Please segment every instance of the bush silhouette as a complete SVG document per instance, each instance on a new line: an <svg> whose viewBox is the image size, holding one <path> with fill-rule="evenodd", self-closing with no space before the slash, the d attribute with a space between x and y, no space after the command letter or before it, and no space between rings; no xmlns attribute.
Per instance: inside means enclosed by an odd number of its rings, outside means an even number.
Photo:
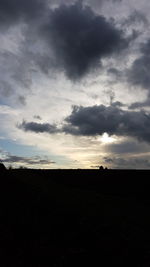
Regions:
<svg viewBox="0 0 150 267"><path fill-rule="evenodd" d="M104 167L102 166L99 167L100 170L104 170Z"/></svg>

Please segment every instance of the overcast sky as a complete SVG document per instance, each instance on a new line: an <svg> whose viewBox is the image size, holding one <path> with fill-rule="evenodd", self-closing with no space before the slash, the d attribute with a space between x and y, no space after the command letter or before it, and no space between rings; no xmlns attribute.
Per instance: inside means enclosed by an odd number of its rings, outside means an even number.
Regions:
<svg viewBox="0 0 150 267"><path fill-rule="evenodd" d="M69 0L0 0L0 145L0 157L6 166L11 165L15 167L24 166L32 168L95 168L101 164L110 168L150 168L150 34L150 21L149 17L150 7L150 0L85 0L81 1Z"/></svg>

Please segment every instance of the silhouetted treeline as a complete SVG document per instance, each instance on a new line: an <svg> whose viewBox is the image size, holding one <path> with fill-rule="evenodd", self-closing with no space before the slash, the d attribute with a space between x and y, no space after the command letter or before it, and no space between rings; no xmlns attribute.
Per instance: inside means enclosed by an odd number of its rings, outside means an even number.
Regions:
<svg viewBox="0 0 150 267"><path fill-rule="evenodd" d="M150 262L149 248L150 232L150 218L149 214L150 206L150 190L149 171L132 171L110 170L106 171L92 170L21 170L11 170L1 173L0 186L0 231L1 235L0 242L1 253L0 262L1 266L74 266L90 264L92 266L108 266L112 265L119 266L128 266L129 263L135 266L149 266Z"/></svg>

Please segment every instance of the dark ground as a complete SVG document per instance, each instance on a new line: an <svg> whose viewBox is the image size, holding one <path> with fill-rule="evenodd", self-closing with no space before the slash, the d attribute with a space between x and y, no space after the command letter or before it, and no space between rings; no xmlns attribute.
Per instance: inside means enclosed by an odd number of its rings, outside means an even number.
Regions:
<svg viewBox="0 0 150 267"><path fill-rule="evenodd" d="M132 171L106 170L102 171L96 170L51 170L47 171L33 170L10 170L0 174L0 266L68 266L72 267L77 266L128 266L129 264L133 266L150 266L150 171Z"/></svg>

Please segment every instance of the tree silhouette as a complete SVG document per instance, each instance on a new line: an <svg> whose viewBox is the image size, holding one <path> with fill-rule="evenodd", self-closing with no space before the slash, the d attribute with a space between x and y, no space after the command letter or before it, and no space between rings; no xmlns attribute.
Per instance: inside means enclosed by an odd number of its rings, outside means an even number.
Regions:
<svg viewBox="0 0 150 267"><path fill-rule="evenodd" d="M0 163L0 172L6 171L6 169L5 165L1 162Z"/></svg>

